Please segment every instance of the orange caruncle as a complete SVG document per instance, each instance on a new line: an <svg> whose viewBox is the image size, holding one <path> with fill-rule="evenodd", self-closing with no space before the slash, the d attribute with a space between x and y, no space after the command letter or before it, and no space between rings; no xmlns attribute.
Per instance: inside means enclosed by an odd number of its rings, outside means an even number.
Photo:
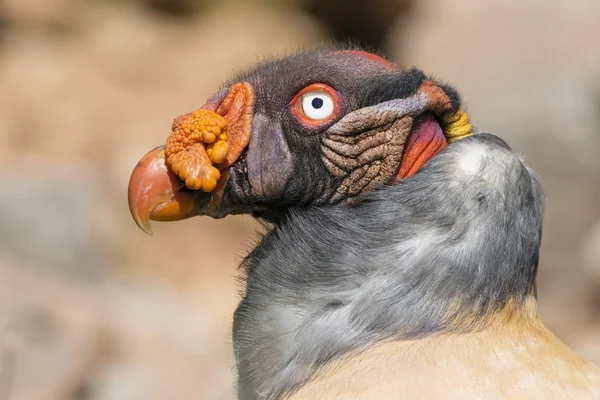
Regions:
<svg viewBox="0 0 600 400"><path fill-rule="evenodd" d="M226 122L223 117L212 111L202 109L175 119L171 135L167 139L165 150L166 161L171 170L181 178L189 189L196 190L200 189L206 192L212 192L215 188L220 177L220 171L212 165L222 163L228 154L229 148L225 131Z"/></svg>

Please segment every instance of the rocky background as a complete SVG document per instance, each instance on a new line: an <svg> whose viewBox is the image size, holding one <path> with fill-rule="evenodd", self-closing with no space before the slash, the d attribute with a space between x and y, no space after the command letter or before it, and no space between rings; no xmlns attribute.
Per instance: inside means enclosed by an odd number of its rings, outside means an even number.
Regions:
<svg viewBox="0 0 600 400"><path fill-rule="evenodd" d="M390 58L403 65L415 65L459 87L475 124L506 138L542 176L548 196L543 250L538 282L540 311L547 326L581 354L600 364L600 45L600 3L596 0L499 0L495 1L407 0L333 1L299 0L264 1L204 0L0 0L0 301L0 400L233 399L229 326L237 302L236 265L251 244L257 227L250 217L229 217L221 221L194 219L174 224L154 224L155 235L147 238L134 224L127 209L126 186L132 168L144 152L165 140L173 116L198 108L224 78L266 56L332 39L356 38L383 49Z"/></svg>

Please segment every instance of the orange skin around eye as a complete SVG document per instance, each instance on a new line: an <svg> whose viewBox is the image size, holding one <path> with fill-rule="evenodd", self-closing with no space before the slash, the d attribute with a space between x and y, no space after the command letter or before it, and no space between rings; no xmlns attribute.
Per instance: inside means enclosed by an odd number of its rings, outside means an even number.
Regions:
<svg viewBox="0 0 600 400"><path fill-rule="evenodd" d="M334 89L328 85L323 83L313 83L306 87L296 94L290 104L291 109L296 118L304 125L310 128L318 128L327 124L337 117L338 117L341 111L341 101L339 93ZM308 117L305 114L302 107L302 99L305 94L315 91L319 91L327 93L333 100L334 104L334 109L331 115L322 120L315 120Z"/></svg>

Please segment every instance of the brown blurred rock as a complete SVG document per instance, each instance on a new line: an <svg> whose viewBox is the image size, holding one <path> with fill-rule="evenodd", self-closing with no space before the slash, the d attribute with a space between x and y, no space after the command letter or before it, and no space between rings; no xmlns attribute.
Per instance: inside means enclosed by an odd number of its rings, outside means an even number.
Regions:
<svg viewBox="0 0 600 400"><path fill-rule="evenodd" d="M106 266L114 263L118 248L116 244L106 240L109 234L98 228L99 223L111 217L104 203L101 188L93 183L99 180L98 171L88 164L74 164L71 168L59 167L42 170L35 168L28 171L23 168L20 172L27 173L28 179L23 179L11 174L0 174L0 179L3 183L4 190L0 192L0 251L17 257L23 263L39 269L43 273L60 274L67 277L91 281L104 277L108 271Z"/></svg>
<svg viewBox="0 0 600 400"><path fill-rule="evenodd" d="M44 276L26 269L9 259L3 259L0 268L0 325L2 333L9 330L14 340L0 340L0 353L15 355L15 362L0 364L0 378L14 374L10 387L11 399L44 400L73 398L112 399L144 398L148 400L170 398L186 399L190 398L222 399L233 394L233 384L230 367L232 358L226 327L214 322L211 316L179 293L170 285L154 280L142 280L127 284L112 282L95 286L71 282L61 278Z"/></svg>
<svg viewBox="0 0 600 400"><path fill-rule="evenodd" d="M581 260L583 264L589 272L595 278L600 289L600 218L591 226L581 244ZM599 289L598 299L600 302L600 291Z"/></svg>
<svg viewBox="0 0 600 400"><path fill-rule="evenodd" d="M230 367L231 349L226 340L226 330L216 326L208 313L204 313L203 308L190 303L171 286L155 280L139 280L134 284L118 284L107 286L97 293L98 304L106 318L104 322L114 345L114 356L102 365L86 383L84 390L88 399L103 400L139 398L154 400L170 398L183 399L218 399L233 392L233 382Z"/></svg>
<svg viewBox="0 0 600 400"><path fill-rule="evenodd" d="M376 49L380 49L390 28L398 18L406 18L412 11L415 0L373 0L369 1L359 0L305 0L300 3L313 15L320 19L328 28L333 38L339 41L346 41L350 39L358 42L362 45L370 46Z"/></svg>
<svg viewBox="0 0 600 400"><path fill-rule="evenodd" d="M19 267L9 266L15 262L4 258L0 262L0 330L5 338L12 337L10 341L0 341L0 351L14 356L14 363L0 366L0 374L9 374L12 368L14 376L10 385L10 400L61 400L72 397L93 373L106 356L107 344L106 339L100 326L97 314L84 293L62 280L43 278Z"/></svg>
<svg viewBox="0 0 600 400"><path fill-rule="evenodd" d="M6 19L24 24L48 24L64 22L72 14L71 11L78 5L72 0L4 0L0 5L0 11Z"/></svg>
<svg viewBox="0 0 600 400"><path fill-rule="evenodd" d="M580 354L584 355L591 361L597 365L600 365L600 325L594 325L587 327L584 333L581 333L579 337L573 339L572 342L575 343L574 349Z"/></svg>
<svg viewBox="0 0 600 400"><path fill-rule="evenodd" d="M457 86L460 90L476 124L481 124L483 128L499 133L516 143L535 140L539 147L549 136L560 144L569 157L575 156L581 165L587 167L600 165L596 151L600 143L597 123L597 94L600 87L600 47L594 45L594 38L600 36L600 2L585 0L576 3L566 0L557 1L551 6L540 0L523 2L518 0L481 2L469 1L432 0L418 3L410 20L401 20L388 37L388 47L404 64L420 66L429 72Z"/></svg>

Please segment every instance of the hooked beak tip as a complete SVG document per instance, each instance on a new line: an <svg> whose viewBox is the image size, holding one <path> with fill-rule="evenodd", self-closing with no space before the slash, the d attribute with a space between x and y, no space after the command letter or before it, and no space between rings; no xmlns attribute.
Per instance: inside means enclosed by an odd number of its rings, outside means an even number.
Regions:
<svg viewBox="0 0 600 400"><path fill-rule="evenodd" d="M128 202L130 211L133 218L138 227L148 235L152 235L152 231L150 221L152 219L154 209L158 206L173 199L182 185L182 182L175 176L170 171L166 165L164 154L164 146L159 146L149 152L138 162L131 175L128 188Z"/></svg>
<svg viewBox="0 0 600 400"><path fill-rule="evenodd" d="M145 215L142 215L138 214L130 207L131 214L135 222L140 229L145 233L150 236L154 235L153 234L150 221L149 214Z"/></svg>

